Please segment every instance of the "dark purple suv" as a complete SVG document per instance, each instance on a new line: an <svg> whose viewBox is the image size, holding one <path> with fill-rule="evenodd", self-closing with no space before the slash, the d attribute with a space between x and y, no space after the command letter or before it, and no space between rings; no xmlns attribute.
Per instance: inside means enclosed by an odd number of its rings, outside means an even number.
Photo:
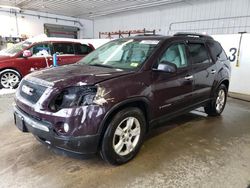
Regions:
<svg viewBox="0 0 250 188"><path fill-rule="evenodd" d="M185 113L198 107L203 106L208 115L216 116L221 114L226 103L230 74L230 66L225 53L220 44L210 36L188 33L179 33L173 36L139 36L111 41L94 51L76 64L54 68L33 73L25 77L20 84L15 97L16 105L14 110L16 126L23 132L31 132L38 140L55 148L72 153L86 155L100 153L103 159L108 162L116 165L125 163L132 159L138 152L146 133L158 124L182 113Z"/></svg>

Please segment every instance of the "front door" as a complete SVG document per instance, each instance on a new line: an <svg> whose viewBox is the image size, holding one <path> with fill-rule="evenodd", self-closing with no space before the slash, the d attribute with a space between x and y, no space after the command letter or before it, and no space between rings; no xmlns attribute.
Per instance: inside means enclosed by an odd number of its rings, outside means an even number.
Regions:
<svg viewBox="0 0 250 188"><path fill-rule="evenodd" d="M34 71L39 70L43 68L50 67L52 64L51 46L50 43L36 43L38 44L34 44L31 48L27 49L30 50L32 54L32 56L27 58L20 56L18 59L19 62L22 63L25 68L26 69L25 74L27 74Z"/></svg>
<svg viewBox="0 0 250 188"><path fill-rule="evenodd" d="M193 83L191 66L188 60L187 55L187 51L186 44L182 42L177 42L179 43L174 43L165 50L158 60L158 64L162 62L167 62L174 63L177 67L177 73L169 73L158 71L153 71L153 90L155 105L154 103L154 108L156 113L155 116L160 117L177 111L182 110L186 107L190 106L192 103L192 89Z"/></svg>

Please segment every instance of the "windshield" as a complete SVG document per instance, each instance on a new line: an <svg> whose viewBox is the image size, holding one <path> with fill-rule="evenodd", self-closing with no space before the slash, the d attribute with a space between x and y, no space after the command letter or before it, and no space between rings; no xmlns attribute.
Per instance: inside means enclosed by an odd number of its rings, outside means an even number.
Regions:
<svg viewBox="0 0 250 188"><path fill-rule="evenodd" d="M18 43L8 48L1 51L1 54L14 55L30 46L32 43L27 41L23 41L23 42Z"/></svg>
<svg viewBox="0 0 250 188"><path fill-rule="evenodd" d="M135 69L141 66L145 61L151 54L154 49L159 42L159 40L152 40L132 39L122 39L118 40L112 41L104 45L97 49L93 52L88 55L78 63L83 64L84 64L92 66L99 66L120 69Z"/></svg>

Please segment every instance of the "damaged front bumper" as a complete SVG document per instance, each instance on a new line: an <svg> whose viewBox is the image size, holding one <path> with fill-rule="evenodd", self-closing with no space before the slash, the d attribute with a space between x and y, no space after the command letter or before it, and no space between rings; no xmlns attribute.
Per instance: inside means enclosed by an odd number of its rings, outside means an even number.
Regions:
<svg viewBox="0 0 250 188"><path fill-rule="evenodd" d="M40 141L45 144L58 149L75 154L84 155L88 156L89 155L95 154L97 152L100 135L95 135L73 136L63 136L59 135L55 132L51 123L39 120L36 119L23 111L16 106L14 108L14 113L15 123L18 128L23 132L30 132Z"/></svg>

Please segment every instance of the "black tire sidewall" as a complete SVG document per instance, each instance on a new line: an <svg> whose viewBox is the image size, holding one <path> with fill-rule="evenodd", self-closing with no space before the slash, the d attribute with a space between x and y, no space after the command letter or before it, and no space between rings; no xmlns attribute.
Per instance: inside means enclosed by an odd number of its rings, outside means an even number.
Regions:
<svg viewBox="0 0 250 188"><path fill-rule="evenodd" d="M126 108L115 115L109 124L104 136L102 144L101 152L101 156L103 157L105 161L109 162L110 164L117 165L123 164L129 161L134 158L139 151L140 148L143 142L146 129L146 121L143 113L137 108ZM115 131L117 127L120 123L123 120L128 117L135 117L140 123L140 127L141 129L139 141L138 141L137 145L132 152L127 155L123 156L118 155L114 150L113 147L113 138Z"/></svg>

